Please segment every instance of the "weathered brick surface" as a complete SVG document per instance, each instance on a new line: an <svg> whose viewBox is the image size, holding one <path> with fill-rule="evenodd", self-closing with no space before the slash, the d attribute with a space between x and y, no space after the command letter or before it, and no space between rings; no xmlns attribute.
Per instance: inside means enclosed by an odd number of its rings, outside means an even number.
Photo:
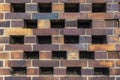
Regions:
<svg viewBox="0 0 120 80"><path fill-rule="evenodd" d="M120 80L120 59L120 19L120 0L0 0L0 80Z"/></svg>

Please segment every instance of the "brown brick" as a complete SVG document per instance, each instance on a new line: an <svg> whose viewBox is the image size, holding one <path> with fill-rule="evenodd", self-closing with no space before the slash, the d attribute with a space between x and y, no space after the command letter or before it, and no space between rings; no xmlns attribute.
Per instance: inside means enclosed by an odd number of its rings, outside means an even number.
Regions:
<svg viewBox="0 0 120 80"><path fill-rule="evenodd" d="M107 11L119 11L119 9L118 4L107 4Z"/></svg>
<svg viewBox="0 0 120 80"><path fill-rule="evenodd" d="M27 71L27 75L39 75L39 69L35 68L28 68Z"/></svg>
<svg viewBox="0 0 120 80"><path fill-rule="evenodd" d="M0 77L0 80L3 80L3 77Z"/></svg>
<svg viewBox="0 0 120 80"><path fill-rule="evenodd" d="M95 29L102 29L106 27L105 21L95 20L93 22L93 26L91 26ZM102 26L101 27L101 25L102 25Z"/></svg>
<svg viewBox="0 0 120 80"><path fill-rule="evenodd" d="M16 20L18 21L11 21L11 26L14 27L23 27L24 26L24 22L22 21Z"/></svg>
<svg viewBox="0 0 120 80"><path fill-rule="evenodd" d="M116 35L120 35L120 29L119 28L115 28L114 31L115 36Z"/></svg>
<svg viewBox="0 0 120 80"><path fill-rule="evenodd" d="M64 37L62 36L53 36L52 39L52 43L64 43Z"/></svg>
<svg viewBox="0 0 120 80"><path fill-rule="evenodd" d="M74 28L73 27L76 28L77 28L77 21L65 21L65 25L66 29L68 27L72 28L70 27Z"/></svg>
<svg viewBox="0 0 120 80"><path fill-rule="evenodd" d="M113 18L112 15L114 14L110 13L88 13L88 19L112 19Z"/></svg>
<svg viewBox="0 0 120 80"><path fill-rule="evenodd" d="M80 11L92 11L92 4L80 4Z"/></svg>
<svg viewBox="0 0 120 80"><path fill-rule="evenodd" d="M0 51L3 51L4 45L0 45Z"/></svg>
<svg viewBox="0 0 120 80"><path fill-rule="evenodd" d="M37 60L33 60L33 66L38 67L38 66L41 67L58 67L59 65L59 61L57 60L47 60L43 61Z"/></svg>
<svg viewBox="0 0 120 80"><path fill-rule="evenodd" d="M120 60L117 60L116 62L116 66L119 67L120 67Z"/></svg>
<svg viewBox="0 0 120 80"><path fill-rule="evenodd" d="M5 45L5 50L8 51L22 51L20 50L25 51L31 51L31 45L23 45L18 44L14 45Z"/></svg>
<svg viewBox="0 0 120 80"><path fill-rule="evenodd" d="M23 59L23 52L11 52L11 58L14 59Z"/></svg>
<svg viewBox="0 0 120 80"><path fill-rule="evenodd" d="M89 80L115 80L115 78L113 77L89 77Z"/></svg>
<svg viewBox="0 0 120 80"><path fill-rule="evenodd" d="M9 59L10 55L9 53L0 53L0 59Z"/></svg>
<svg viewBox="0 0 120 80"><path fill-rule="evenodd" d="M33 31L33 35L58 35L59 33L57 29L34 29Z"/></svg>
<svg viewBox="0 0 120 80"><path fill-rule="evenodd" d="M24 43L36 43L36 37L24 37Z"/></svg>
<svg viewBox="0 0 120 80"><path fill-rule="evenodd" d="M120 57L119 52L115 51L110 51L112 52L108 52L108 59L119 59Z"/></svg>
<svg viewBox="0 0 120 80"><path fill-rule="evenodd" d="M120 44L116 44L116 50L119 51L120 51Z"/></svg>
<svg viewBox="0 0 120 80"><path fill-rule="evenodd" d="M0 11L10 11L10 5L8 4L0 4Z"/></svg>
<svg viewBox="0 0 120 80"><path fill-rule="evenodd" d="M50 53L52 52L40 52L40 59L51 59L52 54Z"/></svg>
<svg viewBox="0 0 120 80"><path fill-rule="evenodd" d="M110 69L110 75L120 75L120 69Z"/></svg>
<svg viewBox="0 0 120 80"><path fill-rule="evenodd" d="M120 12L115 12L117 13L113 13L115 14L113 15L115 19L119 19L120 18L120 14L119 16Z"/></svg>
<svg viewBox="0 0 120 80"><path fill-rule="evenodd" d="M107 60L103 60L99 61L89 60L89 67L114 67L114 62L112 61Z"/></svg>
<svg viewBox="0 0 120 80"><path fill-rule="evenodd" d="M10 77L5 77L5 80L31 80L31 78L29 77L18 77L12 76Z"/></svg>
<svg viewBox="0 0 120 80"><path fill-rule="evenodd" d="M81 45L75 44L63 44L65 45L60 45L60 50L71 50L69 51L78 50L87 50L87 45L85 44L79 44Z"/></svg>
<svg viewBox="0 0 120 80"><path fill-rule="evenodd" d="M10 61L6 61L6 66L11 67L30 67L31 65L31 61L29 60L8 60Z"/></svg>
<svg viewBox="0 0 120 80"><path fill-rule="evenodd" d="M3 13L0 13L0 19L3 19Z"/></svg>
<svg viewBox="0 0 120 80"><path fill-rule="evenodd" d="M66 67L86 67L87 65L87 61L85 60L62 60L61 62L61 66Z"/></svg>
<svg viewBox="0 0 120 80"><path fill-rule="evenodd" d="M72 20L76 20L80 18L81 19L87 19L87 14L85 13L60 13L60 19Z"/></svg>
<svg viewBox="0 0 120 80"><path fill-rule="evenodd" d="M41 29L49 29L50 27L50 20L39 20L38 23L38 28Z"/></svg>
<svg viewBox="0 0 120 80"><path fill-rule="evenodd" d="M61 29L60 32L61 35L81 35L85 34L85 30L83 29Z"/></svg>
<svg viewBox="0 0 120 80"><path fill-rule="evenodd" d="M58 4L54 3L56 4L52 4L52 11L59 12L63 12L64 10L64 4Z"/></svg>
<svg viewBox="0 0 120 80"><path fill-rule="evenodd" d="M9 37L0 37L0 43L9 43Z"/></svg>
<svg viewBox="0 0 120 80"><path fill-rule="evenodd" d="M10 69L8 68L2 68L4 69L0 69L0 75L10 75Z"/></svg>
<svg viewBox="0 0 120 80"><path fill-rule="evenodd" d="M71 76L64 76L66 77L61 77L60 80L87 80L87 78L83 77L75 76L77 77Z"/></svg>
<svg viewBox="0 0 120 80"><path fill-rule="evenodd" d="M57 75L66 75L66 69L64 68L54 68L54 74Z"/></svg>
<svg viewBox="0 0 120 80"><path fill-rule="evenodd" d="M108 36L107 38L107 42L110 43L118 43L119 41L119 37L117 36Z"/></svg>
<svg viewBox="0 0 120 80"><path fill-rule="evenodd" d="M46 44L39 44L41 45L37 44L39 45L33 45L33 50L37 51L38 50L59 50L59 45L56 45L52 44L54 45Z"/></svg>
<svg viewBox="0 0 120 80"><path fill-rule="evenodd" d="M90 45L88 46L90 51L111 51L115 50L115 46L112 44L101 44L103 45L99 44L93 44L95 45Z"/></svg>
<svg viewBox="0 0 120 80"><path fill-rule="evenodd" d="M33 34L31 29L27 29L17 28L7 28L6 30L5 28L4 35L32 35ZM14 33L13 34L13 32L14 32Z"/></svg>

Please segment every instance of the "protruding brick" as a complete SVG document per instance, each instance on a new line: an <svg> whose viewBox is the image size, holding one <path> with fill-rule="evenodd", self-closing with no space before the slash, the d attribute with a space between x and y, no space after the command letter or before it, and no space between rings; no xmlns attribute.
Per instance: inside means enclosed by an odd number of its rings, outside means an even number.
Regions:
<svg viewBox="0 0 120 80"><path fill-rule="evenodd" d="M42 29L46 29L50 28L50 20L39 20L38 23L38 28Z"/></svg>
<svg viewBox="0 0 120 80"><path fill-rule="evenodd" d="M10 4L0 4L0 11L10 11Z"/></svg>
<svg viewBox="0 0 120 80"><path fill-rule="evenodd" d="M52 4L52 11L59 12L63 12L64 10L64 4Z"/></svg>
<svg viewBox="0 0 120 80"><path fill-rule="evenodd" d="M13 35L32 35L33 33L31 29L27 29L17 28L8 28L4 30L4 35L8 35L6 36Z"/></svg>

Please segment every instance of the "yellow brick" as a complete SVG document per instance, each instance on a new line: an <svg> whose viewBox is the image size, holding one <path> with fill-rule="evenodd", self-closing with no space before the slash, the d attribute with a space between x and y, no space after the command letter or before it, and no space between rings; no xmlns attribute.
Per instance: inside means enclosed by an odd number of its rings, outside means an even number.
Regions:
<svg viewBox="0 0 120 80"><path fill-rule="evenodd" d="M75 59L79 59L79 53L77 52L69 52L67 56L69 56L66 58L70 60Z"/></svg>
<svg viewBox="0 0 120 80"><path fill-rule="evenodd" d="M114 63L111 61L101 61L99 64L99 65L107 67L113 67Z"/></svg>
<svg viewBox="0 0 120 80"><path fill-rule="evenodd" d="M0 4L0 11L10 11L10 5L8 4Z"/></svg>
<svg viewBox="0 0 120 80"><path fill-rule="evenodd" d="M93 45L89 45L89 50L92 51L111 51L115 50L115 46L111 44L101 44L103 45L99 44L95 44Z"/></svg>
<svg viewBox="0 0 120 80"><path fill-rule="evenodd" d="M52 11L64 11L64 4L53 4L52 7Z"/></svg>
<svg viewBox="0 0 120 80"><path fill-rule="evenodd" d="M48 20L39 20L38 23L38 28L44 29L45 28L50 28L50 21Z"/></svg>
<svg viewBox="0 0 120 80"><path fill-rule="evenodd" d="M11 35L32 35L33 33L31 29L27 29L17 28L8 28L4 30L4 35L8 35L6 36Z"/></svg>

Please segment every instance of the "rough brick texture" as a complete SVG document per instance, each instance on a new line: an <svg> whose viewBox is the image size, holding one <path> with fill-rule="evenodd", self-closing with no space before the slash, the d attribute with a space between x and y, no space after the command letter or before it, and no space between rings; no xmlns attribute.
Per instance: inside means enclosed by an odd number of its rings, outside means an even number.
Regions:
<svg viewBox="0 0 120 80"><path fill-rule="evenodd" d="M120 40L120 0L0 0L0 80L120 80Z"/></svg>

